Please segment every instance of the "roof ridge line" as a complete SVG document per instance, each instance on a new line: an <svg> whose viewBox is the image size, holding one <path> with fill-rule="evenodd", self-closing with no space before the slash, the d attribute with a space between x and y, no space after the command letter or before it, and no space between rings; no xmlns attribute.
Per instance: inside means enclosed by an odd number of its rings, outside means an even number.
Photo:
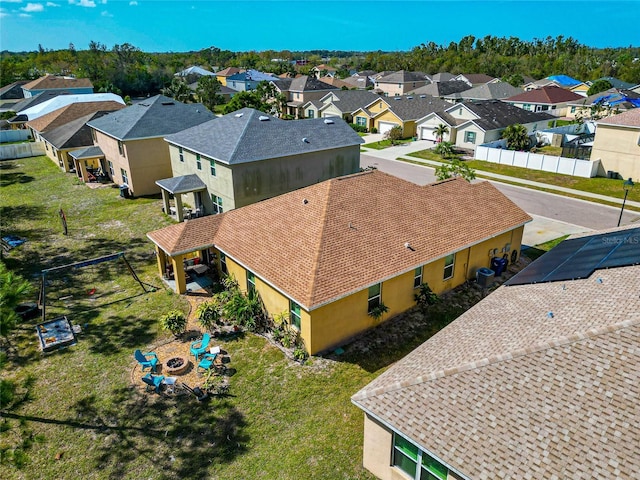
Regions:
<svg viewBox="0 0 640 480"><path fill-rule="evenodd" d="M487 357L455 367L436 371L424 376L419 376L410 381L395 382L389 386L377 388L370 391L363 391L353 396L352 400L359 401L405 388L452 375L469 371L495 364L545 350L570 344L579 342L586 339L592 338L640 324L640 319L634 319L632 320L626 320L609 326L589 329L582 333L578 333L553 339L530 346L517 349L513 351Z"/></svg>
<svg viewBox="0 0 640 480"><path fill-rule="evenodd" d="M239 148L241 141L246 133L249 126L251 120L256 113L260 113L255 109L251 109L250 117L245 124L234 146L233 150L229 156L229 165L231 165L233 161L235 155ZM238 111L227 114L229 115L238 113L236 112ZM249 108L248 106L244 108Z"/></svg>
<svg viewBox="0 0 640 480"><path fill-rule="evenodd" d="M314 268L309 276L310 289L309 287L310 297L311 298L307 299L309 308L312 306L315 294L315 290L317 283L317 277L319 261L319 258L323 249L323 245L324 233L326 229L328 206L331 196L331 191L334 189L335 179L333 179L328 182L327 189L327 193L321 215L321 224L322 226L319 233L320 238L318 242L316 243L317 247L313 257L314 259Z"/></svg>

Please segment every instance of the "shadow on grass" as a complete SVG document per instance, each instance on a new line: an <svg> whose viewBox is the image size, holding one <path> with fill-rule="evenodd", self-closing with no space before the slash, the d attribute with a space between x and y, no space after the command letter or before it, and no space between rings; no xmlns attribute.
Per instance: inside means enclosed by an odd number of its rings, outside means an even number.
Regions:
<svg viewBox="0 0 640 480"><path fill-rule="evenodd" d="M18 172L6 173L4 171L0 177L0 187L4 187L12 185L18 183L23 184L32 182L36 179L34 177L27 175L22 172Z"/></svg>
<svg viewBox="0 0 640 480"><path fill-rule="evenodd" d="M3 416L23 422L45 423L90 432L94 439L94 468L101 471L105 478L130 478L138 469L154 470L157 478L208 478L211 465L229 462L245 452L249 438L245 432L246 422L244 415L223 398L208 402L199 402L190 396L170 397L145 392L132 387L113 390L109 398L111 406L102 407L95 394L86 396L71 406L67 413L59 418L51 418L3 412Z"/></svg>

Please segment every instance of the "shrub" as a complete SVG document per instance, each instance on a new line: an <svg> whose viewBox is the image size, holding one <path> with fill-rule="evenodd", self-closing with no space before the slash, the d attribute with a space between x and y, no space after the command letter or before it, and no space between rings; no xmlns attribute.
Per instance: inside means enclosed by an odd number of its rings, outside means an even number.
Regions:
<svg viewBox="0 0 640 480"><path fill-rule="evenodd" d="M182 312L177 310L173 310L161 317L161 325L164 330L168 330L176 336L177 336L185 332L187 323L187 320L185 316Z"/></svg>
<svg viewBox="0 0 640 480"><path fill-rule="evenodd" d="M220 323L221 316L220 305L215 296L212 299L204 302L199 305L196 310L196 317L200 325L206 330L211 330L216 324Z"/></svg>
<svg viewBox="0 0 640 480"><path fill-rule="evenodd" d="M418 292L414 296L415 301L421 312L425 313L430 305L434 305L440 301L440 299L437 294L433 292L427 283L422 283L419 287Z"/></svg>
<svg viewBox="0 0 640 480"><path fill-rule="evenodd" d="M373 320L380 321L383 316L383 315L389 311L389 307L387 307L384 303L380 302L377 306L371 309L368 313L368 315L375 319Z"/></svg>
<svg viewBox="0 0 640 480"><path fill-rule="evenodd" d="M303 362L308 358L308 354L304 347L301 346L297 346L294 350L293 355L294 359L302 363Z"/></svg>
<svg viewBox="0 0 640 480"><path fill-rule="evenodd" d="M350 124L351 128L353 128L356 132L365 133L369 130L366 127L366 126L354 124Z"/></svg>
<svg viewBox="0 0 640 480"><path fill-rule="evenodd" d="M371 129L371 133L373 134L377 134L378 133L378 129L376 127L372 127Z"/></svg>

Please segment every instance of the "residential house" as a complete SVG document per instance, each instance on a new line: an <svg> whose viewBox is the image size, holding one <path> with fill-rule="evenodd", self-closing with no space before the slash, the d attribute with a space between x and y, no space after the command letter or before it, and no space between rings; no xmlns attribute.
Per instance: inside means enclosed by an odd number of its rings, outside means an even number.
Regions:
<svg viewBox="0 0 640 480"><path fill-rule="evenodd" d="M408 138L416 136L416 122L430 113L443 110L450 106L450 103L435 97L423 96L404 96L400 97L378 97L369 104L353 112L353 123L366 127L370 132L374 128L380 133L384 134L397 126L401 128L403 138Z"/></svg>
<svg viewBox="0 0 640 480"><path fill-rule="evenodd" d="M429 76L421 72L413 72L402 70L375 79L375 88L378 92L391 97L404 95L411 91L430 83L430 79Z"/></svg>
<svg viewBox="0 0 640 480"><path fill-rule="evenodd" d="M93 131L95 145L103 151L107 165L109 178L115 183L127 187L128 194L138 196L156 194L161 191L154 181L171 176L171 164L168 145L164 140L165 136L205 122L215 117L202 104L185 104L162 95L158 95L87 123Z"/></svg>
<svg viewBox="0 0 640 480"><path fill-rule="evenodd" d="M206 69L199 66L191 66L178 72L173 75L177 77L197 78L203 76L216 76L216 73L210 71Z"/></svg>
<svg viewBox="0 0 640 480"><path fill-rule="evenodd" d="M596 130L591 155L591 160L600 160L602 169L599 173L603 175L608 171L618 172L623 178L631 178L636 182L640 182L640 107L625 112L599 120L596 124Z"/></svg>
<svg viewBox="0 0 640 480"><path fill-rule="evenodd" d="M454 80L456 76L448 72L440 72L433 75L431 75L431 81L435 83L438 82L457 81L455 80ZM467 84L468 86L468 82L464 82ZM459 80L462 81L464 80Z"/></svg>
<svg viewBox="0 0 640 480"><path fill-rule="evenodd" d="M444 135L443 140L448 141L461 148L472 149L481 144L500 139L503 131L507 126L515 124L522 124L527 130L531 134L540 129L545 128L553 116L544 112L531 112L497 100L486 100L454 104L440 111L432 112L417 121L417 130L419 138L425 140L437 141L436 132L438 125L443 124L448 128L448 132Z"/></svg>
<svg viewBox="0 0 640 480"><path fill-rule="evenodd" d="M89 78L79 78L63 76L58 76L49 74L27 83L22 86L25 99L44 92L67 92L71 94L89 94L93 93L93 86Z"/></svg>
<svg viewBox="0 0 640 480"><path fill-rule="evenodd" d="M310 74L316 78L322 80L322 77L328 76L331 77L336 77L337 69L328 65L324 64L320 64L311 68Z"/></svg>
<svg viewBox="0 0 640 480"><path fill-rule="evenodd" d="M481 74L459 74L453 77L453 80L457 80L466 82L469 86L474 87L498 81L501 79L484 74L480 73Z"/></svg>
<svg viewBox="0 0 640 480"><path fill-rule="evenodd" d="M17 115L8 121L14 128L27 128L26 123L71 104L78 103L84 103L113 101L125 105L124 100L119 96L111 93L83 94L78 95L58 92L43 92L33 97L27 98L15 105Z"/></svg>
<svg viewBox="0 0 640 480"><path fill-rule="evenodd" d="M243 290L256 290L269 316L288 312L290 325L299 330L308 352L314 354L332 349L383 321L415 306L414 294L422 283L427 283L434 292L442 293L474 277L476 270L489 265L493 249L509 248L517 261L524 225L532 219L488 182L470 183L460 178L423 186L374 170L329 180L218 215L198 218L151 232L147 236L156 246L158 268L163 275L168 264L174 269L178 291L185 291L183 264L184 255L199 255L202 260L213 259L222 272L233 275ZM377 320L368 314L383 305L389 309L383 318Z"/></svg>
<svg viewBox="0 0 640 480"><path fill-rule="evenodd" d="M319 80L325 83L341 89L348 89L353 87L348 83L343 80L336 77L328 76L329 75L321 77L320 76Z"/></svg>
<svg viewBox="0 0 640 480"><path fill-rule="evenodd" d="M365 90L369 90L374 88L374 83L370 76L364 75L354 75L341 80L346 84L348 88L353 89Z"/></svg>
<svg viewBox="0 0 640 480"><path fill-rule="evenodd" d="M565 241L520 272L352 396L352 403L364 412L363 466L380 479L437 479L444 480L552 478L563 479L598 478L636 478L640 468L640 454L629 445L640 445L640 389L640 300L638 295L640 227L612 232L593 232Z"/></svg>
<svg viewBox="0 0 640 480"><path fill-rule="evenodd" d="M523 88L525 91L529 91L548 86L555 86L570 90L585 84L579 80L566 75L553 75L542 79L526 82ZM583 87L579 90L582 91Z"/></svg>
<svg viewBox="0 0 640 480"><path fill-rule="evenodd" d="M307 103L302 107L307 118L322 117L339 117L343 119L348 123L353 123L353 112L360 108L365 107L380 96L370 91L362 90L334 90L327 94L319 100Z"/></svg>
<svg viewBox="0 0 640 480"><path fill-rule="evenodd" d="M570 102L575 102L584 98L583 96L557 86L548 85L503 99L503 101L514 105L525 110L536 112L547 112L557 117L565 116Z"/></svg>
<svg viewBox="0 0 640 480"><path fill-rule="evenodd" d="M524 92L524 90L513 86L506 82L496 81L495 82L487 83L465 90L452 93L444 96L445 99L454 103L456 102L474 100L500 100L511 97Z"/></svg>
<svg viewBox="0 0 640 480"><path fill-rule="evenodd" d="M409 95L427 95L438 98L444 98L453 94L468 90L472 88L466 82L458 80L449 80L447 81L436 81L418 88L409 92Z"/></svg>
<svg viewBox="0 0 640 480"><path fill-rule="evenodd" d="M360 167L360 145L364 141L341 118L287 121L276 118L250 108L245 108L166 137L169 146L173 178L168 181L172 186L176 177L196 175L200 181L197 190L190 191L184 196L184 200L203 214L218 213L247 205L331 178L358 172ZM165 201L165 211L169 211L169 194L174 194L169 187L164 189L165 179L157 182L162 188ZM183 199L178 195L177 199L181 204Z"/></svg>
<svg viewBox="0 0 640 480"><path fill-rule="evenodd" d="M94 181L99 173L106 175L107 168L102 151L97 147L93 147L93 136L87 122L111 113L108 111L93 111L78 118L41 133L41 141L45 143L46 148L45 152L48 157L65 172L74 172L78 178L85 182ZM77 156L76 152L91 149L92 154L91 158Z"/></svg>
<svg viewBox="0 0 640 480"><path fill-rule="evenodd" d="M44 132L54 129L78 118L100 111L113 111L122 109L126 106L123 101L109 100L105 101L85 102L71 103L27 122L26 126L31 130L32 136L36 141L42 141L41 136ZM58 159L53 157L57 165ZM47 151L49 146L46 146Z"/></svg>
<svg viewBox="0 0 640 480"><path fill-rule="evenodd" d="M598 81L603 80L607 81L611 84L612 88L620 90L629 90L633 88L635 84L623 81L611 76L602 77L595 80L591 82L587 82L591 85Z"/></svg>
<svg viewBox="0 0 640 480"><path fill-rule="evenodd" d="M339 90L338 88L323 82L311 76L304 75L296 78L281 78L272 82L275 88L277 93L283 94L287 98L286 111L282 114L298 119L305 118L305 114L301 108L308 102L314 100L318 100L331 91Z"/></svg>
<svg viewBox="0 0 640 480"><path fill-rule="evenodd" d="M273 75L250 69L246 71L228 76L226 79L226 86L237 91L248 91L255 90L259 83L264 81L269 82L278 78Z"/></svg>
<svg viewBox="0 0 640 480"><path fill-rule="evenodd" d="M243 72L244 70L239 68L233 67L228 67L215 73L216 77L220 82L223 86L227 86L227 78L233 75Z"/></svg>
<svg viewBox="0 0 640 480"><path fill-rule="evenodd" d="M15 111L14 106L24 99L24 93L21 86L27 83L27 81L17 81L4 86L0 90L0 113L11 111Z"/></svg>
<svg viewBox="0 0 640 480"><path fill-rule="evenodd" d="M629 90L623 90L612 88L607 90L573 102L568 103L568 108L565 116L570 119L580 118L583 119L597 119L617 114L631 109L640 107L640 94Z"/></svg>

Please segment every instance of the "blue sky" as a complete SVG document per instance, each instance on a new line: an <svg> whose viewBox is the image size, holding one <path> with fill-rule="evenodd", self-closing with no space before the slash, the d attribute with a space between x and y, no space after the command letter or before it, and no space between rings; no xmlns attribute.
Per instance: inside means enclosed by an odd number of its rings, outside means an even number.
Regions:
<svg viewBox="0 0 640 480"><path fill-rule="evenodd" d="M571 36L584 44L598 47L640 45L640 0L512 0L508 1L488 0L467 1L456 0L382 1L374 0L326 1L246 0L224 1L192 0L0 0L0 50L20 51L37 49L39 44L48 49L67 48L70 42L78 49L87 49L91 39L111 47L115 44L129 43L145 51L179 51L198 50L211 46L234 51L263 50L381 50L390 51L405 50L430 41L445 45L466 35L516 36L525 40L561 35Z"/></svg>

